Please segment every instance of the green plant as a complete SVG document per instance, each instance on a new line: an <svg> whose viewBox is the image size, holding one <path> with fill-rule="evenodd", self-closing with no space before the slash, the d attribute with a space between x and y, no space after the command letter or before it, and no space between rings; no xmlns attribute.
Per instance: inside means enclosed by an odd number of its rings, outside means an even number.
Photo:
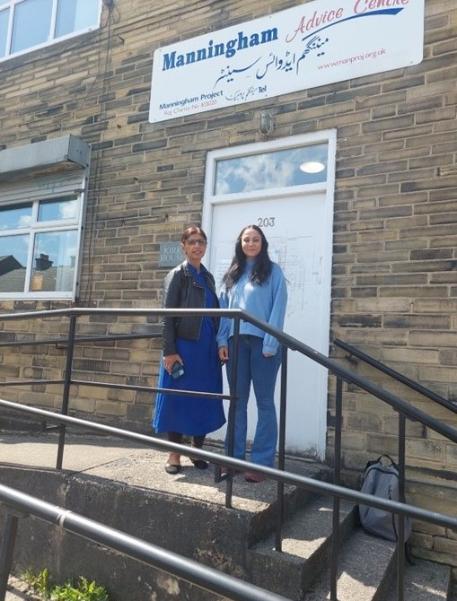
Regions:
<svg viewBox="0 0 457 601"><path fill-rule="evenodd" d="M45 600L49 599L51 591L52 585L51 580L48 569L46 568L37 573L32 570L26 570L23 576L24 581L29 585L32 590L42 596Z"/></svg>
<svg viewBox="0 0 457 601"><path fill-rule="evenodd" d="M95 581L90 581L83 577L79 577L78 586L74 587L70 582L62 586L57 586L52 589L51 596L51 601L109 601L108 595L105 588L96 584Z"/></svg>
<svg viewBox="0 0 457 601"><path fill-rule="evenodd" d="M49 572L46 568L41 571L36 573L31 570L27 570L23 575L23 580L29 585L33 592L41 596L44 601L109 601L109 597L105 588L99 585L94 581L90 581L84 577L80 577L74 586L70 581L62 585L56 585L52 584Z"/></svg>

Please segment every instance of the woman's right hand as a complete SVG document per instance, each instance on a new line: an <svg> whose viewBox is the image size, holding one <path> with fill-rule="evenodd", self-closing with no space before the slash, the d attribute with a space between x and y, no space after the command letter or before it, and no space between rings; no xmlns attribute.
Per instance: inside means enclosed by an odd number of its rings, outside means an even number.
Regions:
<svg viewBox="0 0 457 601"><path fill-rule="evenodd" d="M175 363L178 362L183 365L183 362L179 354L175 353L176 354L168 355L163 357L163 364L166 371L170 374Z"/></svg>
<svg viewBox="0 0 457 601"><path fill-rule="evenodd" d="M218 350L219 358L222 363L226 363L228 360L229 356L228 347L226 346L220 346Z"/></svg>

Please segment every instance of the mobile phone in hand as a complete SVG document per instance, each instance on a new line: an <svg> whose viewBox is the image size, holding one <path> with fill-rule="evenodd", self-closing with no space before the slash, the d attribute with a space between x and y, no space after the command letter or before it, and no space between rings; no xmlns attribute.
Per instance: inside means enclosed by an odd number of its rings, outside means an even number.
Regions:
<svg viewBox="0 0 457 601"><path fill-rule="evenodd" d="M184 368L182 364L178 361L177 361L172 365L171 375L173 379L177 379L183 375L184 375Z"/></svg>

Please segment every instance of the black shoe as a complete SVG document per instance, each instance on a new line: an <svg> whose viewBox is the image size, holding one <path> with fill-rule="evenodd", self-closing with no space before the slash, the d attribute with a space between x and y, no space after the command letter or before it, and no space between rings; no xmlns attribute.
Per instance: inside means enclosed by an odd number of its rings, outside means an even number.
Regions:
<svg viewBox="0 0 457 601"><path fill-rule="evenodd" d="M209 464L207 461L200 459L192 459L191 457L191 462L193 463L194 467L200 470L205 470L208 468Z"/></svg>
<svg viewBox="0 0 457 601"><path fill-rule="evenodd" d="M226 480L231 476L233 477L240 473L239 470L236 470L232 468L226 469L228 468L222 468L220 472L220 475L218 479L219 482Z"/></svg>
<svg viewBox="0 0 457 601"><path fill-rule="evenodd" d="M173 464L167 463L165 466L165 471L170 475L174 475L178 474L181 470L181 465L177 464Z"/></svg>

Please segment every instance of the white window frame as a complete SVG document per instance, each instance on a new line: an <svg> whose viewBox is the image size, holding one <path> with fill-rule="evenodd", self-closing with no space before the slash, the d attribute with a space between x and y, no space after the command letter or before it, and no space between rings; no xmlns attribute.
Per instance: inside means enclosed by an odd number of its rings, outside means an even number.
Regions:
<svg viewBox="0 0 457 601"><path fill-rule="evenodd" d="M79 291L79 275L82 251L81 244L82 240L83 220L85 213L85 189L73 192L65 192L46 194L39 198L29 200L25 197L14 201L0 202L0 208L13 208L17 206L32 203L32 215L31 226L6 230L0 230L0 238L15 235L29 235L29 241L25 280L24 292L0 292L0 300L63 300L75 300ZM72 289L71 291L45 291L41 292L30 290L32 270L32 266L36 235L42 233L56 233L65 231L76 231L77 239L77 248ZM77 215L71 219L47 221L38 221L38 211L39 203L49 201L54 199L77 199L79 206Z"/></svg>
<svg viewBox="0 0 457 601"><path fill-rule="evenodd" d="M326 192L328 212L327 218L331 219L333 215L333 198L335 183L336 146L336 130L324 130L317 132L303 134L262 142L257 142L240 146L228 147L208 152L206 163L206 172L202 221L203 227L207 233L211 231L211 223L212 205L227 202L233 203L238 201L253 200L260 198L266 199L281 196L294 196L298 194L312 194L318 192ZM218 161L226 159L241 158L253 155L314 145L327 144L328 148L327 163L327 178L321 182L310 184L295 185L282 188L274 188L260 189L247 192L220 194L215 194L216 167ZM210 239L207 248L211 248Z"/></svg>
<svg viewBox="0 0 457 601"><path fill-rule="evenodd" d="M52 0L52 8L50 26L47 40L40 44L32 46L18 52L10 53L13 33L13 20L14 10L16 6L27 0L0 0L0 12L9 9L9 15L6 42L5 56L0 57L0 63L5 61L54 44L95 30L100 27L102 8L102 0L93 0L93 2L98 2L98 13L97 24L84 29L69 33L63 36L55 37L55 31L57 15L57 6L58 0Z"/></svg>

